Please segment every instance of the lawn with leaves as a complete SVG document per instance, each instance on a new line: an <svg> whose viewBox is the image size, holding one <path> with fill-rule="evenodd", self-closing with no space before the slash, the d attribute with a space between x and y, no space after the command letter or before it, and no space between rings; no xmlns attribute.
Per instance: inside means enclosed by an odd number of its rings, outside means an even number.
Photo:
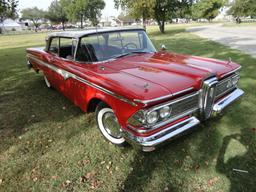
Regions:
<svg viewBox="0 0 256 192"><path fill-rule="evenodd" d="M227 109L223 116L211 120L197 127L195 131L185 136L181 137L152 153L144 153L135 150L131 147L121 148L115 147L104 140L97 129L93 114L85 114L57 91L46 88L41 74L37 74L26 69L25 47L43 45L45 34L0 36L0 187L0 191L100 191L104 192L121 191L139 192L144 191L215 191L256 191L256 91L256 59L237 51L185 32L185 26L167 26L166 34L160 34L155 26L148 29L149 35L158 49L164 43L169 50L181 53L223 59L231 58L242 65L240 86L246 93L242 100ZM232 169L245 170L249 173L237 172Z"/></svg>

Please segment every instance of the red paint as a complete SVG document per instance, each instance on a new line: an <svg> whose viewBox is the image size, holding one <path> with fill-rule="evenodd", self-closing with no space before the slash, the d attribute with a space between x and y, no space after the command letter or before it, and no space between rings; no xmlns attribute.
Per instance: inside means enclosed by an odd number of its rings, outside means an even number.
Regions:
<svg viewBox="0 0 256 192"><path fill-rule="evenodd" d="M133 99L148 100L178 92L188 88L193 87L194 91L200 89L203 80L215 75L218 79L224 74L229 72L239 67L236 63L198 57L183 55L161 51L157 53L143 54L138 54L121 58L111 61L94 64L83 64L73 61L68 61L48 53L42 49L30 48L26 52L33 55L37 58L56 67L74 74L88 81L96 84L106 89L124 97L132 101ZM88 105L92 99L98 99L108 104L115 112L121 126L126 129L126 123L129 117L144 106L140 103L136 106L131 105L112 96L78 81L72 78L66 80L59 74L44 66L42 66L30 58L29 59L35 70L40 69L47 77L52 85L84 111L87 111ZM147 90L142 86L148 83Z"/></svg>

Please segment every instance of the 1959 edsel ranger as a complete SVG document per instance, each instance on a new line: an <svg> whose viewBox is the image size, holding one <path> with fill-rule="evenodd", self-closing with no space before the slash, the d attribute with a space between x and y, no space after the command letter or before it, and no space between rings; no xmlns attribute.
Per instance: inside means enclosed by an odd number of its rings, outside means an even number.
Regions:
<svg viewBox="0 0 256 192"><path fill-rule="evenodd" d="M144 29L137 28L133 29L117 28L113 29L104 29L70 32L59 32L51 34L46 38L46 48L27 48L28 67L33 68L36 72L42 71L47 87L53 87L62 93L84 111L91 112L95 111L98 128L106 139L116 145L122 145L126 142L135 144L141 147L143 151L153 151L157 145L182 134L221 111L245 93L236 86L240 78L239 74L240 66L230 60L226 61L177 54L169 52L164 49L157 51L148 37Z"/></svg>

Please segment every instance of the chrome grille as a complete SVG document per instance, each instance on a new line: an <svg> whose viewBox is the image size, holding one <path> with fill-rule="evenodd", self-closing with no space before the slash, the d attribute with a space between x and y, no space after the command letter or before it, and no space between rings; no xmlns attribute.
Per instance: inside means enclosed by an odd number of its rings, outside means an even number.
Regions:
<svg viewBox="0 0 256 192"><path fill-rule="evenodd" d="M171 113L171 117L158 123L151 128L154 129L160 127L185 116L190 115L190 114L199 110L199 92L196 92L179 98L170 102L164 103L164 104L153 107L150 111L158 110L165 106L170 106L172 109Z"/></svg>
<svg viewBox="0 0 256 192"><path fill-rule="evenodd" d="M235 74L227 78L220 81L217 85L216 92L216 97L214 98L218 99L227 93L233 90L237 87L237 84L233 84L233 83L232 79L235 78L239 78L239 75Z"/></svg>
<svg viewBox="0 0 256 192"><path fill-rule="evenodd" d="M185 99L179 101L171 105L172 107L172 116L177 116L188 111L192 111L198 109L199 107L199 94L195 94L197 95L194 95Z"/></svg>
<svg viewBox="0 0 256 192"><path fill-rule="evenodd" d="M218 81L216 77L214 77L204 81L203 84L202 94L201 103L201 113L202 119L207 119L211 116L213 104L215 99L216 92L216 88Z"/></svg>

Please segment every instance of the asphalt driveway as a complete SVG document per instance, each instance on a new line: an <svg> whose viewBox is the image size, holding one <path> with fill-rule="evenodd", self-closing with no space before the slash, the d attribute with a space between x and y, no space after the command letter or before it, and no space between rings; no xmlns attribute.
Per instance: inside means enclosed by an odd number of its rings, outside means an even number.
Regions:
<svg viewBox="0 0 256 192"><path fill-rule="evenodd" d="M201 37L209 39L217 42L231 47L242 51L245 53L252 55L254 57L256 57L256 27L224 27L218 24L219 25L211 25L196 27L192 27L187 29L187 31L191 32Z"/></svg>

